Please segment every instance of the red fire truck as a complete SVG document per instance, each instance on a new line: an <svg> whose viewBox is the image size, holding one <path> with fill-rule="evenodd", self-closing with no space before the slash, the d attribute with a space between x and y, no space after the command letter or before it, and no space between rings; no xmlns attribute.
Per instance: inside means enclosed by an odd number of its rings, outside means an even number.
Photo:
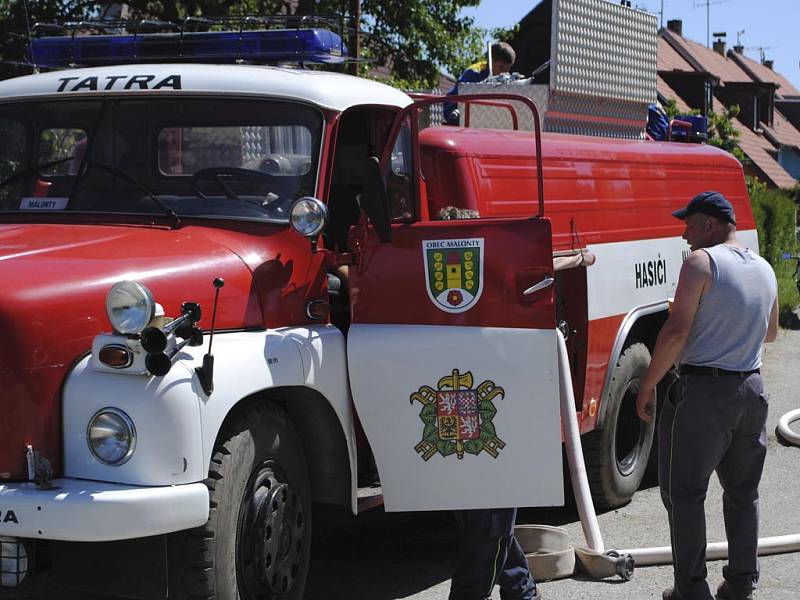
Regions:
<svg viewBox="0 0 800 600"><path fill-rule="evenodd" d="M640 484L651 451L654 429L637 420L633 402L687 250L671 212L701 190L718 189L735 205L742 240L758 246L740 164L724 152L706 146L523 131L424 126L432 100L418 100L380 83L332 73L255 66L141 62L148 36L63 36L41 39L38 59L100 65L0 82L0 128L6 141L0 153L0 268L6 283L0 306L4 342L0 362L0 540L3 587L20 585L44 546L53 568L85 586L142 598L302 598L309 559L313 504L345 505L355 512L382 502L389 511L561 505L563 497L557 342L566 336L576 403L595 500L606 507L625 503ZM182 56L220 58L225 39L182 36ZM330 33L310 28L293 30L312 59L332 55ZM247 42L258 52L278 53L268 31ZM578 257L569 269L554 271L554 257ZM508 105L508 95L461 100ZM587 251L598 260L588 269L579 257ZM158 51L175 36L152 37ZM87 567L116 577L88 577ZM241 59L241 31L233 57ZM136 577L119 575L134 564Z"/></svg>

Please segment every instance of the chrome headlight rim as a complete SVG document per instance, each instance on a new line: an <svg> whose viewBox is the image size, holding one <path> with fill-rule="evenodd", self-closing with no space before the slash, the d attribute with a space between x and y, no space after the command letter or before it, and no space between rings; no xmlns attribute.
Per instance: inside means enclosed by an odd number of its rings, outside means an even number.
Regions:
<svg viewBox="0 0 800 600"><path fill-rule="evenodd" d="M119 466L123 465L129 461L135 451L137 444L137 434L135 425L129 415L120 409L111 406L107 406L96 411L89 420L86 431L86 441L92 456L104 465L113 466ZM125 453L122 457L112 460L106 459L99 455L92 443L92 437L91 432L99 416L110 414L119 418L127 429L128 433L129 443Z"/></svg>
<svg viewBox="0 0 800 600"><path fill-rule="evenodd" d="M153 295L147 287L137 281L129 280L124 280L116 283L110 288L106 296L105 305L107 317L115 332L124 335L136 335L146 328L155 315L156 311L156 303ZM126 308L123 307L125 311L120 319L120 314L112 303L119 294L126 294L135 299L134 303ZM132 325L125 322L131 320L131 316L134 311L140 311Z"/></svg>
<svg viewBox="0 0 800 600"><path fill-rule="evenodd" d="M328 211L327 206L318 199L310 196L306 196L298 199L292 203L289 213L289 220L291 228L297 233L308 238L315 238L323 232L328 221ZM308 225L303 226L304 219Z"/></svg>

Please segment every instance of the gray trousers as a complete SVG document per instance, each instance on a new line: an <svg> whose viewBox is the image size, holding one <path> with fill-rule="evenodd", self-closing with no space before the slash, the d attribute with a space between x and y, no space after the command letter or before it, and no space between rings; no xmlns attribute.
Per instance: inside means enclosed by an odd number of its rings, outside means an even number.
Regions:
<svg viewBox="0 0 800 600"><path fill-rule="evenodd" d="M706 578L705 552L707 543L704 503L711 474L716 471L723 489L724 520L729 547L729 561L722 574L734 589L749 590L755 587L758 577L757 545L758 533L758 488L766 454L766 424L768 405L761 374L745 376L681 375L663 406L659 424L659 475L661 494L669 519L674 565L675 586L682 600L707 600L712 598Z"/></svg>

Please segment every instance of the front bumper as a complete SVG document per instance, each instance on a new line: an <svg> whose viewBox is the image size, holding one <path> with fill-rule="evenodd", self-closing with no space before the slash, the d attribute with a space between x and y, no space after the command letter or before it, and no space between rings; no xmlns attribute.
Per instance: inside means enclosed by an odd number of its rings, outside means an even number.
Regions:
<svg viewBox="0 0 800 600"><path fill-rule="evenodd" d="M174 486L144 487L71 479L57 479L52 482L56 489L41 490L31 483L0 484L0 536L86 542L96 542L129 539L164 534L200 526L207 521L209 513L209 493L204 483L196 483Z"/></svg>

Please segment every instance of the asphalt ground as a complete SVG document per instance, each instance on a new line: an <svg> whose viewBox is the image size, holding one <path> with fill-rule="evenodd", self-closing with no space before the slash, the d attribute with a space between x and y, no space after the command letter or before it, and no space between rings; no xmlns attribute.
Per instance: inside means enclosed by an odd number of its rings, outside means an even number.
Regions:
<svg viewBox="0 0 800 600"><path fill-rule="evenodd" d="M305 600L446 600L458 549L458 533L450 512L385 514L379 509L354 518L319 518ZM782 446L776 439L775 428L781 415L800 406L800 367L800 331L782 330L777 341L766 348L763 371L770 396L769 439L766 465L761 487L761 537L800 533L800 448ZM630 505L598 516L606 548L631 548L669 545L667 520L656 485L638 491ZM544 598L551 600L615 599L620 600L660 599L662 590L672 585L671 566L638 568L628 583L616 578L599 581L568 579L540 583ZM757 598L764 600L797 600L800 596L800 553L761 557L761 578ZM69 591L53 584L45 573L15 592L0 590L0 600L113 600L105 597ZM573 509L522 509L517 522L556 525L566 528L575 547L584 545L581 525ZM708 542L725 541L720 486L713 476L706 503ZM723 561L708 562L709 580L714 588L722 579ZM499 592L495 589L492 600L500 599Z"/></svg>

